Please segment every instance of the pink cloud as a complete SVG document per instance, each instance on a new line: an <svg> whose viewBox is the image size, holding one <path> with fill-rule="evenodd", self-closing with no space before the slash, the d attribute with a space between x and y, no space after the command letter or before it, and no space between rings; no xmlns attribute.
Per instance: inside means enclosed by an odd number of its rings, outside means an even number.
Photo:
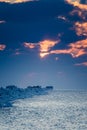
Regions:
<svg viewBox="0 0 87 130"><path fill-rule="evenodd" d="M0 45L0 51L1 51L5 50L6 46L7 45L1 44Z"/></svg>
<svg viewBox="0 0 87 130"><path fill-rule="evenodd" d="M74 64L77 66L87 66L87 62L83 62L81 63Z"/></svg>
<svg viewBox="0 0 87 130"><path fill-rule="evenodd" d="M36 47L37 46L33 43L29 43L25 42L24 45L26 47L32 49Z"/></svg>
<svg viewBox="0 0 87 130"><path fill-rule="evenodd" d="M19 3L26 2L29 1L27 2L32 1L39 1L37 0L0 0L0 2L4 2L13 3Z"/></svg>

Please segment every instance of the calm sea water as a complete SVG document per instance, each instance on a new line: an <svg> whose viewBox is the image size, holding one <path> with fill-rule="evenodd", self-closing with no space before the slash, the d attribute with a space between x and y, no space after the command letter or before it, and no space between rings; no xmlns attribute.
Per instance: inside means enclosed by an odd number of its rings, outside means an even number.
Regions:
<svg viewBox="0 0 87 130"><path fill-rule="evenodd" d="M85 91L78 91L80 92L72 91L52 91L54 92L49 92L49 94L48 95L38 96L33 97L35 98L27 99L23 99L17 100L13 103L13 107L9 108L0 108L0 130L87 130L87 92Z"/></svg>

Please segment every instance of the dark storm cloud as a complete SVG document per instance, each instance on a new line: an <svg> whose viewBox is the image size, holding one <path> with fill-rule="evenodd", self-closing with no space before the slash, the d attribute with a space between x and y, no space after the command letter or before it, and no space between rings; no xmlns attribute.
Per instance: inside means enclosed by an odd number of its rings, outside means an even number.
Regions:
<svg viewBox="0 0 87 130"><path fill-rule="evenodd" d="M46 39L58 40L59 39L58 35L62 35L61 38L61 46L55 46L58 47L63 48L68 44L73 42L73 43L83 39L85 37L80 37L77 32L80 26L80 22L78 25L79 25L77 29L77 23L75 23L79 21L82 22L83 20L84 12L80 17L79 14L79 10L81 13L81 10L80 9L75 7L69 3L62 0L49 0L51 1L43 0L39 0L41 1L37 1L21 3L12 4L8 3L0 2L0 22L1 20L0 29L0 43L3 43L7 45L7 49L11 48L12 49L17 49L21 47L23 47L23 43L26 42L36 43ZM82 33L83 27L80 32L81 35L83 32ZM1 21L5 21L4 23ZM85 33L86 35L86 31L85 29Z"/></svg>
<svg viewBox="0 0 87 130"><path fill-rule="evenodd" d="M46 20L52 18L56 17L57 15L61 15L63 13L68 13L72 8L73 7L67 4L64 3L66 2L59 0L60 1L53 0L55 1L45 1L41 0L41 1L30 2L15 4L0 3L0 18L3 19L4 19L9 22L24 22L22 23L27 22L42 21L46 19Z"/></svg>
<svg viewBox="0 0 87 130"><path fill-rule="evenodd" d="M3 24L0 24L0 42L6 43L7 45L7 47L13 47L17 48L24 42L37 42L46 38L58 39L57 38L58 34L60 33L64 33L69 34L73 32L68 29L71 27L71 24L64 21L60 19L58 19L58 16L63 15L68 15L69 12L72 11L73 7L65 2L60 0L50 1L40 0L42 1L37 1L22 3L15 4L3 3L5 2L0 3L0 20L7 21ZM71 39L70 40L71 42Z"/></svg>
<svg viewBox="0 0 87 130"><path fill-rule="evenodd" d="M80 3L83 4L87 4L87 0L80 0Z"/></svg>

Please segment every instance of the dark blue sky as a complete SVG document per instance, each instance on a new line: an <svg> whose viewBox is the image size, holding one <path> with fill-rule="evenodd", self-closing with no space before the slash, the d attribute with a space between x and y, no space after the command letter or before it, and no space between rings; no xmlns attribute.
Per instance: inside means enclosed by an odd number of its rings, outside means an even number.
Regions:
<svg viewBox="0 0 87 130"><path fill-rule="evenodd" d="M81 0L79 3L79 0L74 1L72 0L33 0L29 1L23 0L8 0L10 1L4 0L0 0L0 86L4 87L7 85L16 85L20 87L26 87L30 85L42 85L40 86L52 85L58 89L86 89L87 85L87 0Z"/></svg>

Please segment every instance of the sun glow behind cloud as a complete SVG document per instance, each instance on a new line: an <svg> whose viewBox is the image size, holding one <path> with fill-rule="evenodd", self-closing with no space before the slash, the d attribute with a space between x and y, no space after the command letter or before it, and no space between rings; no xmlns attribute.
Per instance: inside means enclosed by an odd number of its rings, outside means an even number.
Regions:
<svg viewBox="0 0 87 130"><path fill-rule="evenodd" d="M43 52L48 52L50 49L52 47L58 43L58 41L45 40L40 42L39 43L40 47L40 51Z"/></svg>
<svg viewBox="0 0 87 130"><path fill-rule="evenodd" d="M59 41L45 40L40 42L39 41L40 51L40 57L43 58L47 55L49 55L49 53L50 49L56 45L58 42L59 44L60 39Z"/></svg>
<svg viewBox="0 0 87 130"><path fill-rule="evenodd" d="M24 46L25 47L26 47L30 49L35 49L33 48L38 47L39 51L39 54L41 58L43 58L51 53L48 53L51 51L49 50L61 41L59 40L54 40L56 41L52 40L46 40L48 39L41 41L37 43L26 43L25 41Z"/></svg>

